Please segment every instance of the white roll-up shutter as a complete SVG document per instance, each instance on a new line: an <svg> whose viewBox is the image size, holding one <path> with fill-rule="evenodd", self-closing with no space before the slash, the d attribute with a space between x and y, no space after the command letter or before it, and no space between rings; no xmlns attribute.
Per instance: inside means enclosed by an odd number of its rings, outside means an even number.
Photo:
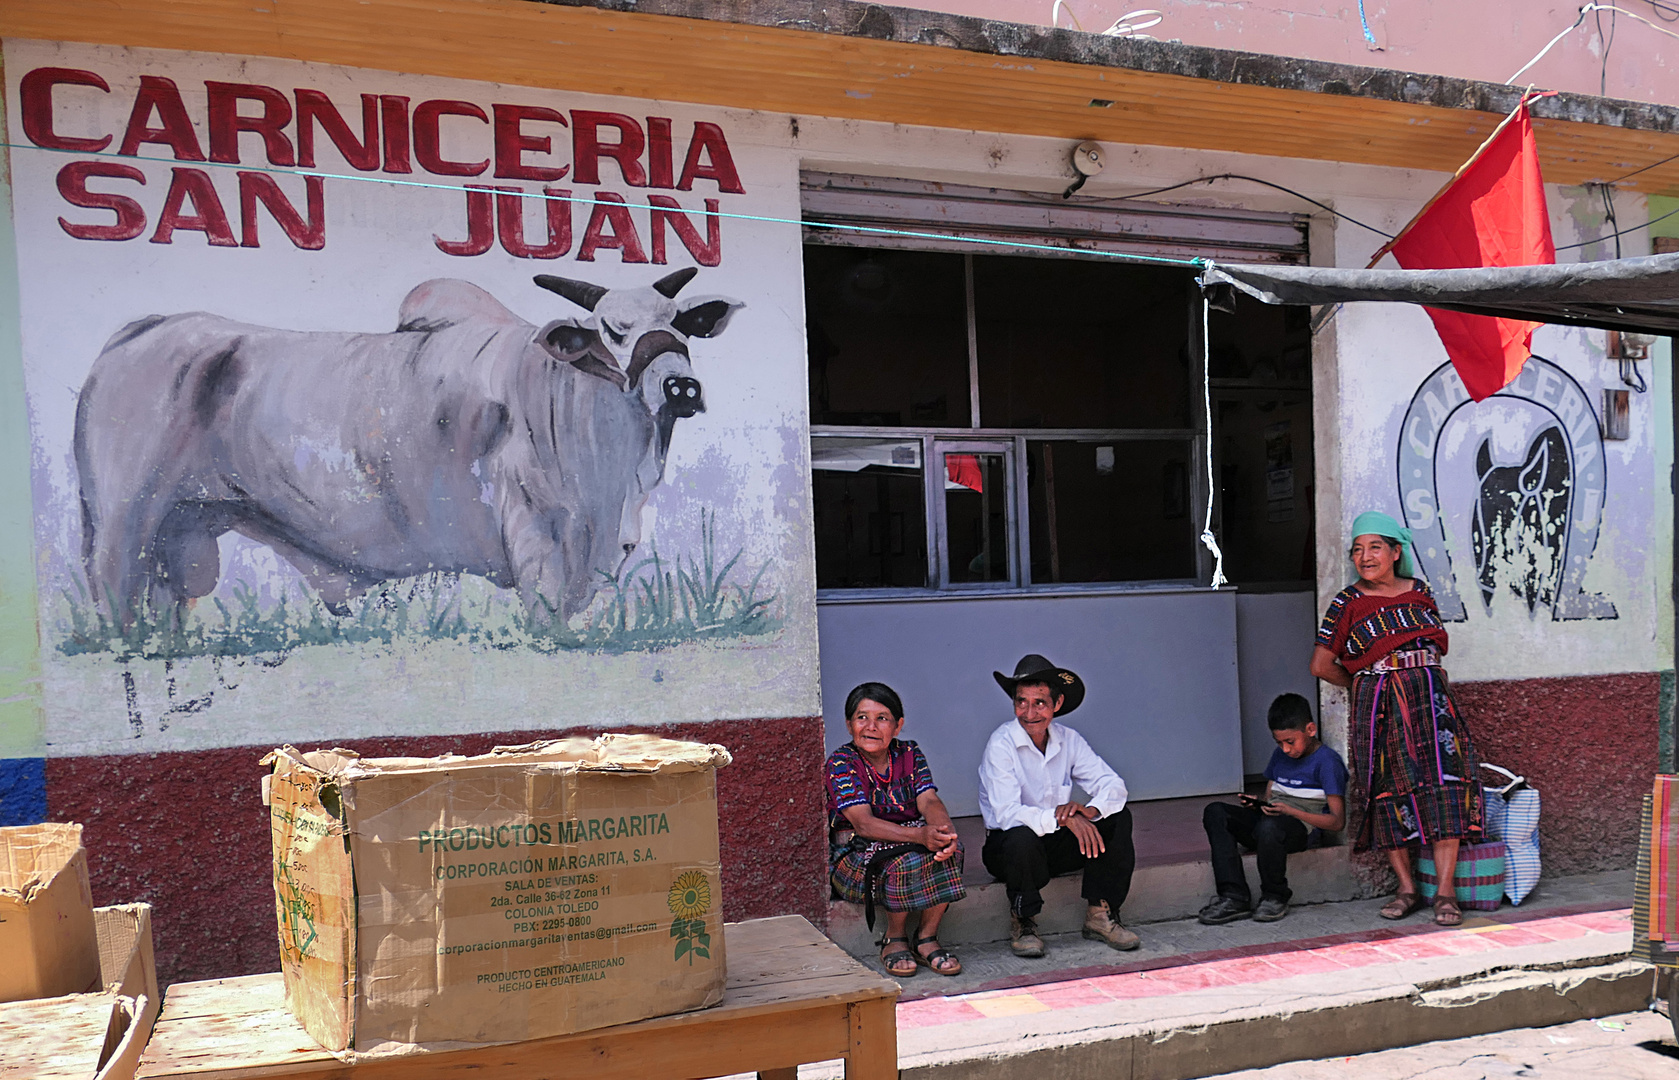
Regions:
<svg viewBox="0 0 1679 1080"><path fill-rule="evenodd" d="M1012 191L929 182L813 172L801 175L805 242L839 246L909 248L977 253L1055 255L1054 248L1068 256L1099 252L1266 263L1307 264L1307 216L1299 214L1201 207L1136 200L1063 199L1059 194Z"/></svg>

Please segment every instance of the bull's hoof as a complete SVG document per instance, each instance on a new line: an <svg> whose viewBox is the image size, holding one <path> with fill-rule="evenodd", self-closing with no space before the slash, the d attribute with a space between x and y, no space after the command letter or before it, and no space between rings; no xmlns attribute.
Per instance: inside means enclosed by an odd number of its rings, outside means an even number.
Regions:
<svg viewBox="0 0 1679 1080"><path fill-rule="evenodd" d="M346 601L329 601L323 599L323 603L329 613L335 616L344 617L351 614L351 610Z"/></svg>

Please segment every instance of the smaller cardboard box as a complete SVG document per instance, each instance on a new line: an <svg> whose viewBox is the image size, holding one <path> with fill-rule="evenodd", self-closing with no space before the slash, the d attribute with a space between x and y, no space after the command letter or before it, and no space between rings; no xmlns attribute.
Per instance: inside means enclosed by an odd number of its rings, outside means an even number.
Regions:
<svg viewBox="0 0 1679 1080"><path fill-rule="evenodd" d="M0 1002L56 996L97 990L100 984L100 959L86 855L81 843L81 824L46 823L37 825L0 828L0 959Z"/></svg>
<svg viewBox="0 0 1679 1080"><path fill-rule="evenodd" d="M278 929L287 1005L313 1038L343 1059L555 1036L713 1005L722 999L725 971L715 771L731 759L722 747L645 736L607 735L498 748L490 754L422 759L363 759L347 749L301 753L287 746L268 755L263 797L270 807Z"/></svg>
<svg viewBox="0 0 1679 1080"><path fill-rule="evenodd" d="M154 964L149 905L136 904L94 909L103 991L0 1003L0 1080L132 1080L161 1005Z"/></svg>

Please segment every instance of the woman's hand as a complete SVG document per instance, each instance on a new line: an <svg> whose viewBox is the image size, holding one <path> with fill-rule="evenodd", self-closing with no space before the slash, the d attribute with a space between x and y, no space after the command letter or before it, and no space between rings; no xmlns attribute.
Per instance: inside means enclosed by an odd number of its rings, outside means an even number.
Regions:
<svg viewBox="0 0 1679 1080"><path fill-rule="evenodd" d="M920 843L933 853L935 861L946 861L956 854L957 834L952 826L929 824L922 827L919 831L922 835Z"/></svg>

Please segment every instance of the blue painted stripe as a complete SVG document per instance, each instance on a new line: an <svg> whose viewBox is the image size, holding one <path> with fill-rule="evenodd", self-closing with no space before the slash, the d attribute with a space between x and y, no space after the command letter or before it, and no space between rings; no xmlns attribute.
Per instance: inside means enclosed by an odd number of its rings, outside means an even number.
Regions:
<svg viewBox="0 0 1679 1080"><path fill-rule="evenodd" d="M0 827L35 824L46 820L47 815L45 758L18 758L14 759L0 759Z"/></svg>

